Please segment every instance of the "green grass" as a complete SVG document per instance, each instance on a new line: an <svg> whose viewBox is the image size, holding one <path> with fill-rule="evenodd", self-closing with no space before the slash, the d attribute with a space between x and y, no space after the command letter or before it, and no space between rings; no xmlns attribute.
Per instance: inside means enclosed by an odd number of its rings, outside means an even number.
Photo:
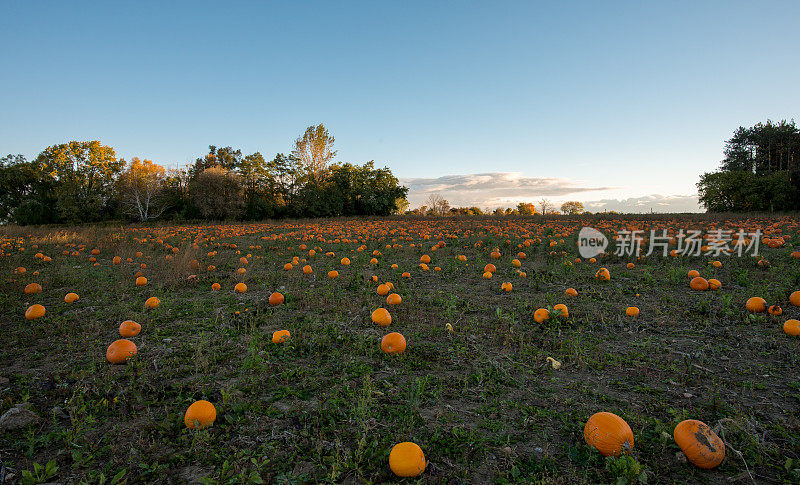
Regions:
<svg viewBox="0 0 800 485"><path fill-rule="evenodd" d="M27 470L34 481L85 482L325 483L398 481L388 468L388 453L396 442L413 441L423 448L430 465L421 477L426 482L552 483L719 482L750 472L756 481L796 483L800 473L800 379L800 340L783 334L781 323L800 314L787 300L800 281L800 261L790 258L791 247L761 250L772 265L759 268L755 258L722 257L722 268L709 267L705 258L643 258L627 270L628 259L609 255L597 263L562 264L577 257L573 235L551 249L546 238L578 223L535 219L315 221L236 226L100 228L52 233L47 229L7 229L0 264L6 280L0 289L0 376L10 380L0 391L0 412L27 401L42 419L37 424L1 435L0 461L20 479ZM671 435L675 424L688 417L719 426L731 448L720 468L706 472L682 461ZM636 442L633 456L607 460L583 442L583 425L597 411L615 411L632 426ZM122 367L107 364L104 353L126 318L142 323L138 355ZM393 321L387 329L375 327L369 315L386 300L376 294L372 276L392 282L403 303L389 308ZM198 398L213 402L219 414L213 428L189 431L182 422L185 409ZM722 291L690 292L686 274L691 268L723 281ZM752 295L783 306L784 316L748 315L743 304ZM380 337L393 330L402 333L409 343L404 355L381 353ZM282 269L294 256L308 257L299 245L322 248L309 262L315 273ZM569 306L569 316L535 323L533 312L562 302ZM47 307L45 318L26 322L23 311L34 302ZM270 342L273 330L289 329L293 337L281 346ZM133 275L144 261L148 286L136 288ZM510 262L520 250L527 253L520 278ZM597 282L592 276L601 265L612 271L610 282ZM61 255L65 244L87 245L80 256ZM23 295L24 285L36 281L45 289L40 295ZM267 299L274 290L285 294L286 303L272 308ZM700 227L710 221L678 218L668 224ZM780 219L783 230L796 238L798 225L793 219ZM143 309L148 296L158 296L162 305L152 312ZM488 261L499 268L491 281L480 277ZM236 275L240 257L251 253L245 275ZM78 303L65 304L62 297L71 290L81 295ZM421 254L431 255L430 272L418 268ZM624 316L627 305L642 309L637 319ZM94 247L101 249L96 267L87 260ZM48 264L32 257L38 250L54 259ZM233 294L233 285L245 281L247 293ZM368 264L374 250L382 252L377 267ZM565 298L566 287L577 288L579 297ZM513 282L512 293L499 291L503 281ZM180 250L168 261L166 244ZM339 279L326 278L330 269L338 269ZM338 263L345 255L353 262L347 268ZM214 281L223 285L219 293L209 290ZM192 259L199 260L200 270L189 270ZM110 264L116 254L124 259L120 266ZM530 247L517 247L529 237L535 240ZM563 363L554 370L548 356ZM499 246L500 260L488 257ZM430 251L439 239L447 246ZM338 236L359 242L333 242Z"/></svg>

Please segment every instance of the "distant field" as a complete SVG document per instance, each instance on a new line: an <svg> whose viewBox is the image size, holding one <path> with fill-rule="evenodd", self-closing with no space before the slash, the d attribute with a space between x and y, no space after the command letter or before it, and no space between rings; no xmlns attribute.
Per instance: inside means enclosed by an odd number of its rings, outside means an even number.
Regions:
<svg viewBox="0 0 800 485"><path fill-rule="evenodd" d="M416 219L321 220L229 225L44 228L1 228L0 343L0 414L22 409L31 422L15 429L0 428L0 471L14 483L26 470L29 483L52 481L75 483L381 483L401 480L389 470L389 452L397 442L413 441L423 449L428 466L418 479L425 483L686 483L800 483L800 338L783 332L783 323L800 315L788 297L800 288L799 217L655 216L643 217ZM595 262L578 256L577 233L588 224L612 237L620 230L699 230L763 231L758 256L616 256L612 248ZM710 471L689 464L673 438L674 426L686 419L702 420L727 443L725 461ZM606 458L584 441L584 424L599 411L615 412L631 426L635 441L630 457ZM124 365L110 365L105 354L125 319L141 323L141 333L131 338L139 352ZM191 430L183 423L187 407L200 398L212 402L218 415L212 427ZM389 332L401 332L408 344L403 354L383 353L380 340ZM691 290L689 271L722 282L719 290ZM783 308L780 316L745 309L751 296ZM389 281L403 302L391 306L376 289ZM370 314L381 306L392 314L388 328L373 323ZM26 321L26 309L35 303L45 306L45 316ZM273 332L286 329L292 334L284 343L272 343ZM608 282L594 278L601 266L610 270ZM534 312L548 309L551 317L537 324ZM41 293L24 293L30 282L41 284ZM268 301L278 291L285 301L273 307ZM160 299L158 308L144 309L149 297ZM489 263L497 267L490 279L483 274ZM63 301L70 291L80 296L75 303ZM639 317L626 316L627 307L638 307ZM246 292L235 293L236 283L246 283ZM553 308L565 303L566 318ZM137 287L137 272L148 281Z"/></svg>

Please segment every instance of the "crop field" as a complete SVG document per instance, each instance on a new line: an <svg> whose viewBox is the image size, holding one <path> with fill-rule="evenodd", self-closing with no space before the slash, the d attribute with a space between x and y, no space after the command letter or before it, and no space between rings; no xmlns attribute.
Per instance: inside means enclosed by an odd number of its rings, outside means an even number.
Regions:
<svg viewBox="0 0 800 485"><path fill-rule="evenodd" d="M577 216L557 218L399 218L182 226L0 227L0 483L390 483L800 483L800 340L791 321L800 314L800 247L800 218L754 218ZM724 459L710 470L696 466L681 449L675 427L685 420L700 420L711 429L688 437L724 442ZM611 412L629 425L633 438L602 456L607 444L591 443L584 431L591 416ZM577 235L584 225L599 229L611 242L595 260L579 256ZM401 467L421 465L417 477L401 478L390 466L390 451L404 441L418 444L425 459L397 455ZM619 231L643 230L642 255L616 253L614 238ZM680 231L701 230L700 256L682 253ZM743 254L712 254L722 233L750 248ZM651 230L667 232L670 255L658 250L646 257ZM198 414L186 416L190 405L201 400L211 402L217 415ZM118 342L123 337L135 345L135 352Z"/></svg>

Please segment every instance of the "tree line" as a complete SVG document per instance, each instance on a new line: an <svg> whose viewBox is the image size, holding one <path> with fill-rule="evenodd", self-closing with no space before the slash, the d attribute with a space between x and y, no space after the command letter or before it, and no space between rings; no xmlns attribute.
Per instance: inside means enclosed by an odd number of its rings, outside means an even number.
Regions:
<svg viewBox="0 0 800 485"><path fill-rule="evenodd" d="M135 157L127 161L117 157L113 148L96 141L74 141L47 147L32 161L21 155L9 155L0 159L0 221L22 224L69 223L122 219L147 222L157 219L185 220L200 219L218 220L227 219L254 220L291 217L328 217L367 215L384 216L404 211L407 206L407 191L388 168L376 168L373 161L360 165L349 163L331 163L336 154L333 138L323 124L309 127L296 141L291 154L278 153L269 161L259 152L245 155L238 148L210 146L208 152L183 168L166 168L151 160Z"/></svg>
<svg viewBox="0 0 800 485"><path fill-rule="evenodd" d="M578 201L566 201L560 207L560 211L556 209L556 205L548 199L543 198L535 204L528 202L519 202L516 207L480 208L475 206L467 207L451 207L449 202L439 194L430 194L425 203L416 209L404 211L407 215L430 216L444 216L448 215L465 216L474 216L491 215L499 217L512 215L517 216L547 215L562 214L570 215L587 214L582 203Z"/></svg>
<svg viewBox="0 0 800 485"><path fill-rule="evenodd" d="M703 174L697 184L700 201L709 212L776 211L789 211L800 210L800 133L793 120L774 123L769 120L748 128L739 127L725 144L724 157L717 171Z"/></svg>

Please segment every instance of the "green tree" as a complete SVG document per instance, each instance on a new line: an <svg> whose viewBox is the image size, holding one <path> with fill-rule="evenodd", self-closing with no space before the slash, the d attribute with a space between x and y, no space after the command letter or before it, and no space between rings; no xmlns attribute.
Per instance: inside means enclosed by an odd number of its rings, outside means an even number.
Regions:
<svg viewBox="0 0 800 485"><path fill-rule="evenodd" d="M203 171L190 182L189 189L190 198L203 217L218 220L236 218L240 216L244 205L243 189L240 177L220 166L214 166Z"/></svg>
<svg viewBox="0 0 800 485"><path fill-rule="evenodd" d="M61 220L75 222L97 221L108 215L117 177L124 166L124 161L117 159L113 148L103 145L99 141L73 142L50 146L40 153L36 161L43 174L53 182L56 201L56 212Z"/></svg>
<svg viewBox="0 0 800 485"><path fill-rule="evenodd" d="M582 203L578 201L566 201L561 206L561 212L568 215L575 215L580 214L584 212L584 207Z"/></svg>
<svg viewBox="0 0 800 485"><path fill-rule="evenodd" d="M800 132L795 125L794 120L775 123L769 120L749 128L739 127L725 144L724 151L725 156L718 171L702 175L697 185L700 201L709 212L732 211L778 210L783 211L800 209L800 168L797 163L800 158Z"/></svg>

